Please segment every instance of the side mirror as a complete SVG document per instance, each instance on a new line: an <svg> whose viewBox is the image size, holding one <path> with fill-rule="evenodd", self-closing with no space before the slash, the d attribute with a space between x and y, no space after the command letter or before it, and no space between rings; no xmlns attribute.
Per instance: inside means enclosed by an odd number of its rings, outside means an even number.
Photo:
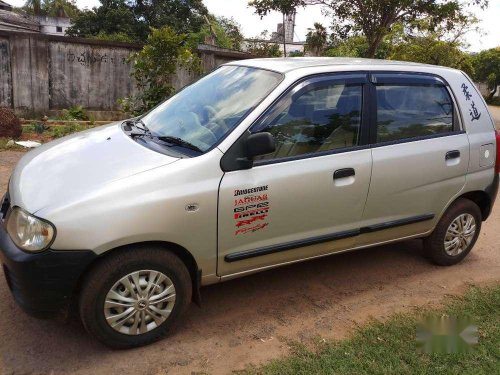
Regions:
<svg viewBox="0 0 500 375"><path fill-rule="evenodd" d="M262 133L251 134L246 140L247 157L251 160L255 157L271 153L276 150L275 142L273 137L270 133L266 132L260 132Z"/></svg>

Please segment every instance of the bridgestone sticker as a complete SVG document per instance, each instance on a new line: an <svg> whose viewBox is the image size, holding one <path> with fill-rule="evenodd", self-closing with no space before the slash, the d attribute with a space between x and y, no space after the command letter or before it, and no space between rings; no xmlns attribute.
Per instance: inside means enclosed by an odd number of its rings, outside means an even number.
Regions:
<svg viewBox="0 0 500 375"><path fill-rule="evenodd" d="M269 208L268 189L268 185L245 189L236 189L234 192L234 201L233 212L235 223L235 235L239 235L248 233L252 233L265 228L269 225L268 221Z"/></svg>

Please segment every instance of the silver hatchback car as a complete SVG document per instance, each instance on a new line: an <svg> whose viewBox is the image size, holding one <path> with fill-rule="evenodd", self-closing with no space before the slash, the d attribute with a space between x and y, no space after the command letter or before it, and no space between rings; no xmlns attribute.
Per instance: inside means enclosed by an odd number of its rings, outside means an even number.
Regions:
<svg viewBox="0 0 500 375"><path fill-rule="evenodd" d="M65 137L25 154L15 169L1 207L0 256L7 282L15 299L25 311L40 317L54 316L75 301L85 328L108 347L127 348L150 343L168 334L192 300L200 302L200 287L297 261L413 238L423 238L426 253L434 263L445 266L459 262L470 252L478 237L482 222L488 218L497 194L500 167L499 138L484 101L469 78L461 71L429 65L364 59L296 58L247 60L223 65L143 116Z"/></svg>

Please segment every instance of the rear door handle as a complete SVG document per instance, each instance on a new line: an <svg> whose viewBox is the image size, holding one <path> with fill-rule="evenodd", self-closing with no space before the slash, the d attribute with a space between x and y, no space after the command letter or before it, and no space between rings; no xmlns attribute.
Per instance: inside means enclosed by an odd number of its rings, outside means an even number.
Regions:
<svg viewBox="0 0 500 375"><path fill-rule="evenodd" d="M334 172L334 174L333 178L336 179L344 178L348 177L355 176L355 170L352 168L342 168L344 169L339 169Z"/></svg>
<svg viewBox="0 0 500 375"><path fill-rule="evenodd" d="M460 157L460 151L458 150L451 150L453 151L449 151L446 153L445 160L455 159Z"/></svg>

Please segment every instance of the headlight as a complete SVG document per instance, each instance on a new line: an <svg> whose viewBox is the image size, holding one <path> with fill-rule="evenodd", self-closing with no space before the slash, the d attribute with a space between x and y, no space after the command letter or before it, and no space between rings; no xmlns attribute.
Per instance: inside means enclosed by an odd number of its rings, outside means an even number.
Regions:
<svg viewBox="0 0 500 375"><path fill-rule="evenodd" d="M17 207L11 211L11 212L7 220L7 231L13 242L20 248L26 251L35 252L45 250L51 243L54 238L55 230L53 225L32 215Z"/></svg>

